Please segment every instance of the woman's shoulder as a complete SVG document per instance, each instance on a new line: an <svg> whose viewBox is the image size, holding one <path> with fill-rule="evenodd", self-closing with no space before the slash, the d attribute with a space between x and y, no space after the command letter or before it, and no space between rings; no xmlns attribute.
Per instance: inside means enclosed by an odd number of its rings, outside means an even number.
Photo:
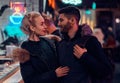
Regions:
<svg viewBox="0 0 120 83"><path fill-rule="evenodd" d="M41 37L39 38L45 41L53 44L54 42L55 41L46 37Z"/></svg>
<svg viewBox="0 0 120 83"><path fill-rule="evenodd" d="M20 46L23 48L24 47L28 46L29 45L29 41L27 40L26 40L22 42Z"/></svg>

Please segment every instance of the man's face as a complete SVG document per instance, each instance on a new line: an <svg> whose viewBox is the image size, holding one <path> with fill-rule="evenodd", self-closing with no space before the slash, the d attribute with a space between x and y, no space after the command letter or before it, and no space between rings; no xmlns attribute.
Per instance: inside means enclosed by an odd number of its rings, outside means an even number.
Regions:
<svg viewBox="0 0 120 83"><path fill-rule="evenodd" d="M66 32L66 33L72 28L71 23L70 23L68 18L63 14L60 14L58 20L58 25L60 28L61 32Z"/></svg>

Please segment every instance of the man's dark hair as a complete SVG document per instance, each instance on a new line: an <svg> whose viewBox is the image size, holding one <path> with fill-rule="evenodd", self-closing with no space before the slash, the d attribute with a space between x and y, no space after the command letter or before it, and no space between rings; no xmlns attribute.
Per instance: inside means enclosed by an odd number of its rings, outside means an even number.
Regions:
<svg viewBox="0 0 120 83"><path fill-rule="evenodd" d="M65 7L59 10L59 14L71 15L75 16L75 17L78 23L80 19L80 12L78 8L77 7L69 6L67 7Z"/></svg>

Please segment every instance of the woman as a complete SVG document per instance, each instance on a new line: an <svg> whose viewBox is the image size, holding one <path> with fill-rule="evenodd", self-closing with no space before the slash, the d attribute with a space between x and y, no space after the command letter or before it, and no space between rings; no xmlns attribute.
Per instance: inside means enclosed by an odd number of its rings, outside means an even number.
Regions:
<svg viewBox="0 0 120 83"><path fill-rule="evenodd" d="M44 20L40 13L36 12L31 12L27 14L26 14L23 19L22 21L21 28L25 34L27 34L29 36L28 40L24 41L21 46L22 49L16 49L16 52L14 49L14 55L19 56L20 64L21 74L25 83L56 83L58 82L58 78L64 76L68 74L69 68L67 67L58 67L57 56L56 57L56 52L54 48L54 46L50 40L39 36L43 36L46 35L46 26L44 22Z"/></svg>

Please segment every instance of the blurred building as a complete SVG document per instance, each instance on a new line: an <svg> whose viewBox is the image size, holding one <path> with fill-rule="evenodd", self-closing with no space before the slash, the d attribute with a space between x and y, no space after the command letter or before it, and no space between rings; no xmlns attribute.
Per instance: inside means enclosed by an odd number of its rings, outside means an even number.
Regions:
<svg viewBox="0 0 120 83"><path fill-rule="evenodd" d="M104 33L107 34L108 27L112 27L113 28L113 32L118 40L120 41L120 33L118 33L120 30L120 4L120 0L1 0L0 3L0 7L4 6L5 5L11 6L11 2L20 2L24 3L24 8L26 8L26 10L25 12L33 11L46 12L48 14L52 14L55 19L56 19L56 11L63 7L68 6L75 6L79 8L81 12L81 19L80 24L82 23L86 23L90 25L92 29L97 26L101 27ZM0 42L4 41L6 38L3 32L5 28L10 22L9 17L15 12L10 8L6 8L2 14L0 13L1 14L0 19L1 20L0 27L1 34L0 35ZM16 29L12 27L11 27L11 29ZM18 25L17 27L19 27Z"/></svg>
<svg viewBox="0 0 120 83"><path fill-rule="evenodd" d="M54 8L50 5L48 5L46 10L51 12L52 9L57 10L60 8L68 6L75 6L79 8L80 8L81 14L81 22L79 23L86 23L90 25L92 29L95 27L100 27L103 31L106 37L108 33L108 29L110 26L113 30L113 32L117 40L119 40L120 43L120 32L119 34L120 30L120 0L53 0L57 3L55 5L56 7ZM76 3L77 3L78 1L78 4L73 4ZM80 2L82 3L79 3Z"/></svg>
<svg viewBox="0 0 120 83"><path fill-rule="evenodd" d="M0 12L0 43L4 41L10 37L18 37L18 41L19 40L21 41L24 37L25 36L20 29L20 27L21 21L25 13L31 11L39 11L39 0L0 0L0 9L1 7Z"/></svg>

